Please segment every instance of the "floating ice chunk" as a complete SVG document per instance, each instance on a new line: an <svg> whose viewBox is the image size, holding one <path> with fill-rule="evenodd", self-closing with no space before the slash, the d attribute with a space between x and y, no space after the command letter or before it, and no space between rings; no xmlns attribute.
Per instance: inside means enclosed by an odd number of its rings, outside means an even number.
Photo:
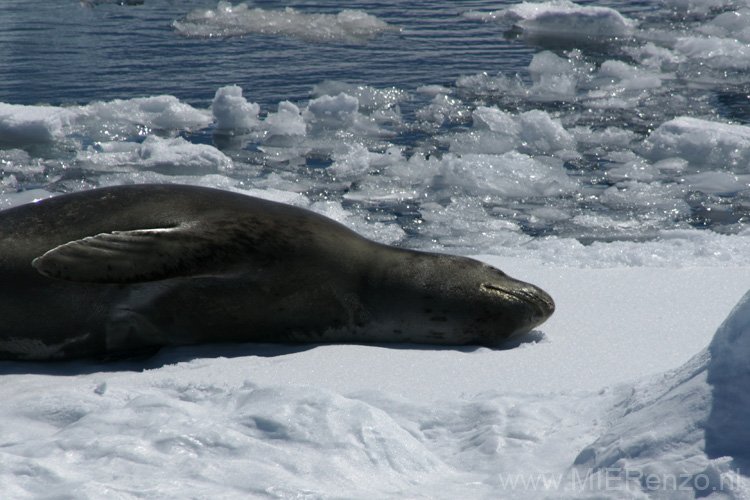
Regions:
<svg viewBox="0 0 750 500"><path fill-rule="evenodd" d="M50 197L55 196L52 193L44 189L27 189L29 190L16 191L8 193L0 194L0 210L12 207L29 203L33 203Z"/></svg>
<svg viewBox="0 0 750 500"><path fill-rule="evenodd" d="M702 37L685 37L678 39L674 49L686 57L699 60L702 64L715 69L728 69L745 70L750 69L750 44L742 42L732 38Z"/></svg>
<svg viewBox="0 0 750 500"><path fill-rule="evenodd" d="M578 80L578 76L572 61L560 57L549 51L545 51L534 55L528 67L528 71L534 83L531 90L535 93L541 95L564 96L568 97L575 96Z"/></svg>
<svg viewBox="0 0 750 500"><path fill-rule="evenodd" d="M467 197L482 200L494 199L503 200L504 205L513 200L523 200L527 202L532 199L565 196L579 192L580 188L577 182L568 176L561 160L549 157L534 158L515 152L500 154L484 154L470 153L462 155L446 154L441 158L424 156L416 154L407 159L402 156L398 150L394 149L383 154L377 153L359 154L355 151L337 161L334 167L340 172L346 168L350 169L353 177L355 172L363 172L362 176L345 198L357 200L386 200L390 202L413 202L419 204L421 212L430 210L430 203L444 204L444 200L459 197ZM519 217L516 212L510 218ZM425 237L433 237L437 233L430 234ZM515 223L504 221L506 225Z"/></svg>
<svg viewBox="0 0 750 500"><path fill-rule="evenodd" d="M727 172L708 171L696 174L684 176L681 180L688 185L691 190L698 191L709 194L724 195L731 195L743 190L750 188L750 175L737 175Z"/></svg>
<svg viewBox="0 0 750 500"><path fill-rule="evenodd" d="M486 154L502 154L512 150L518 145L521 126L516 118L510 114L493 107L479 106L472 114L473 125L472 130L467 133L454 134L450 139L450 150L457 154L475 153Z"/></svg>
<svg viewBox="0 0 750 500"><path fill-rule="evenodd" d="M536 36L555 36L569 38L606 38L627 36L631 34L636 23L624 17L614 9L594 6L582 6L566 0L555 0L547 2L524 2L496 11L487 13L471 12L465 14L467 18L488 21L495 20L508 23L513 23L527 32Z"/></svg>
<svg viewBox="0 0 750 500"><path fill-rule="evenodd" d="M232 164L231 160L220 151L212 146L201 144L193 144L180 137L169 139L164 139L153 135L148 137L140 144L136 143L115 141L97 144L78 154L77 163L82 167L99 171L117 171L139 169L154 169L168 173L187 173L225 170L231 168Z"/></svg>
<svg viewBox="0 0 750 500"><path fill-rule="evenodd" d="M516 148L517 142L516 137L504 134L500 134L487 130L477 129L465 133L453 134L447 138L450 145L450 150L455 154L466 154L470 153L483 154L501 154L509 152Z"/></svg>
<svg viewBox="0 0 750 500"><path fill-rule="evenodd" d="M750 172L750 126L726 124L688 117L678 117L661 125L645 140L643 154L654 161L675 157L681 158L697 166L703 165L721 168L731 169L735 172Z"/></svg>
<svg viewBox="0 0 750 500"><path fill-rule="evenodd" d="M419 120L440 125L444 123L463 123L472 115L468 107L458 99L445 94L437 93L429 105L416 111L414 116Z"/></svg>
<svg viewBox="0 0 750 500"><path fill-rule="evenodd" d="M647 231L648 226L658 227L659 220L656 214L662 212L662 216L670 220L683 219L690 215L690 207L684 199L684 188L676 185L662 186L655 182L639 181L628 177L639 177L648 178L650 174L650 169L642 171L626 167L612 177L623 177L615 185L608 188L601 193L599 200L604 206L620 211L630 211L647 214L639 220L633 219L629 220L635 224L633 234L641 234Z"/></svg>
<svg viewBox="0 0 750 500"><path fill-rule="evenodd" d="M306 125L299 108L294 104L288 101L279 102L277 113L269 114L264 121L264 125L267 131L268 137L279 136L306 136Z"/></svg>
<svg viewBox="0 0 750 500"><path fill-rule="evenodd" d="M657 169L663 172L673 173L682 172L688 167L689 163L687 160L680 158L669 158L655 162L653 166Z"/></svg>
<svg viewBox="0 0 750 500"><path fill-rule="evenodd" d="M198 130L206 127L213 121L210 113L180 102L175 96L160 96L103 102L95 102L88 105L65 108L46 106L28 106L12 105L0 103L0 142L10 142L17 145L55 142L72 133L84 133L94 140L114 140L144 135L153 130L163 131Z"/></svg>
<svg viewBox="0 0 750 500"><path fill-rule="evenodd" d="M497 195L509 198L525 198L559 196L575 192L579 186L566 175L562 161L551 158L538 159L516 152L510 152L502 155L476 154L468 154L461 156L447 155L442 159L440 171L442 179L450 185L459 187L475 196L483 194Z"/></svg>
<svg viewBox="0 0 750 500"><path fill-rule="evenodd" d="M655 167L642 160L636 160L630 161L610 169L605 173L605 178L613 182L618 182L624 180L634 180L644 182L651 182L658 173Z"/></svg>
<svg viewBox="0 0 750 500"><path fill-rule="evenodd" d="M636 133L616 127L608 127L602 130L594 130L588 127L577 127L570 130L570 132L578 143L590 145L596 144L604 148L617 149L622 149L628 147L631 142L636 138Z"/></svg>
<svg viewBox="0 0 750 500"><path fill-rule="evenodd" d="M502 94L523 95L527 93L526 87L518 74L511 77L502 74L502 73L492 76L485 72L473 75L463 76L456 80L456 87L460 96L477 97Z"/></svg>
<svg viewBox="0 0 750 500"><path fill-rule="evenodd" d="M658 75L620 61L608 60L601 65L597 75L598 79L611 80L611 84L625 90L643 90L659 88L661 85L661 79Z"/></svg>
<svg viewBox="0 0 750 500"><path fill-rule="evenodd" d="M575 138L562 127L559 121L551 118L548 113L538 110L529 111L516 116L506 113L495 107L484 107L480 106L472 114L474 125L473 129L468 133L453 134L450 139L452 152L460 153L477 152L481 153L498 154L507 152L514 148L525 153L553 153L563 150L574 149L576 145Z"/></svg>
<svg viewBox="0 0 750 500"><path fill-rule="evenodd" d="M95 102L88 105L76 108L78 125L86 130L93 140L120 139L145 135L152 131L194 131L207 127L213 120L210 112L197 109L180 101L175 96L164 95L160 96L103 102Z"/></svg>
<svg viewBox="0 0 750 500"><path fill-rule="evenodd" d="M333 164L327 168L328 173L336 180L356 180L368 175L374 163L383 155L369 151L364 146L357 144L351 144L342 151L335 151L333 155Z"/></svg>
<svg viewBox="0 0 750 500"><path fill-rule="evenodd" d="M346 210L342 206L340 202L332 201L320 201L312 204L309 209L343 224L362 235L376 241L387 244L392 244L402 240L405 236L405 232L399 225L394 223L372 222L357 216Z"/></svg>
<svg viewBox="0 0 750 500"><path fill-rule="evenodd" d="M356 98L358 103L357 113L361 115L357 118L358 126L369 128L371 133L377 130L365 124L368 122L372 125L382 125L386 124L395 125L402 123L400 111L398 104L410 96L404 91L395 87L387 88L377 88L365 85L354 85L338 81L326 81L313 87L312 97L319 97L323 96L336 97L343 94ZM380 131L375 133L380 136Z"/></svg>
<svg viewBox="0 0 750 500"><path fill-rule="evenodd" d="M745 43L750 43L750 8L744 8L734 11L724 12L706 24L701 26L699 30L704 33L719 37L728 38L732 38Z"/></svg>
<svg viewBox="0 0 750 500"><path fill-rule="evenodd" d="M434 158L427 159L422 155L416 154L407 159L399 155L391 154L369 153L365 157L365 163L361 160L352 158L349 163L350 155L341 155L335 163L342 162L341 166L334 164L334 174L343 170L371 170L375 162L380 163L381 175L371 176L362 179L359 183L360 192L356 196L361 199L369 198L376 199L401 200L419 198L426 195L434 182L435 177L440 175L442 161ZM355 193L348 193L347 198L354 199ZM358 150L353 149L351 154L356 155Z"/></svg>
<svg viewBox="0 0 750 500"><path fill-rule="evenodd" d="M481 130L489 130L496 133L506 134L512 136L517 136L521 131L521 126L510 113L507 113L495 107L491 107L479 106L472 114L474 127Z"/></svg>
<svg viewBox="0 0 750 500"><path fill-rule="evenodd" d="M378 172L405 161L402 150L398 146L393 146L383 153L372 152L362 145L356 144L347 145L346 150L334 152L333 158L335 162L326 170L337 180L359 181L372 172Z"/></svg>
<svg viewBox="0 0 750 500"><path fill-rule="evenodd" d="M510 79L503 76L491 77L485 74L463 77L457 81L458 95L468 94L471 98L508 93L539 101L576 100L583 99L585 104L590 107L618 107L631 108L637 105L645 92L661 87L663 79L671 77L663 74L659 68L647 69L613 60L605 61L598 67L585 59L581 51L573 50L562 57L551 51L543 51L534 55L527 69L533 85L528 86L518 79ZM673 61L680 59L674 56Z"/></svg>
<svg viewBox="0 0 750 500"><path fill-rule="evenodd" d="M641 67L649 69L653 71L666 72L675 71L679 65L685 62L686 57L677 52L664 47L657 46L652 41L635 47L625 47L625 52L631 56Z"/></svg>
<svg viewBox="0 0 750 500"><path fill-rule="evenodd" d="M728 7L732 7L738 4L742 4L745 0L661 0L662 4L675 11L683 14L700 15L705 15L718 10L724 10Z"/></svg>
<svg viewBox="0 0 750 500"><path fill-rule="evenodd" d="M576 145L575 139L564 129L559 120L552 119L547 112L539 110L532 110L527 112L520 114L517 119L520 129L518 137L522 144L522 150L526 150L537 152L553 153L561 150L574 149Z"/></svg>
<svg viewBox="0 0 750 500"><path fill-rule="evenodd" d="M48 106L31 106L0 103L0 142L17 146L29 144L41 144L53 142L61 139L70 132L71 127L77 118L77 113L71 109Z"/></svg>
<svg viewBox="0 0 750 500"><path fill-rule="evenodd" d="M311 149L311 145L305 144L305 138L307 134L307 125L298 106L288 101L278 103L277 112L268 114L262 125L263 131L265 135L262 140L263 145L261 149L264 153L268 161L291 164L296 163L303 164L305 161L303 157Z"/></svg>
<svg viewBox="0 0 750 500"><path fill-rule="evenodd" d="M430 95L434 96L436 95L443 94L447 95L452 93L451 89L448 88L442 85L424 85L417 88L416 92L423 95Z"/></svg>
<svg viewBox="0 0 750 500"><path fill-rule="evenodd" d="M386 32L398 32L397 28L376 17L359 10L344 10L336 15L328 14L309 14L301 13L291 8L280 10L251 9L244 3L233 6L230 2L220 1L216 9L195 9L182 18L173 22L174 29L182 36L203 38L239 36L255 33L267 35L285 35L294 37L304 41L315 42L364 43Z"/></svg>
<svg viewBox="0 0 750 500"><path fill-rule="evenodd" d="M359 102L357 98L344 93L340 93L336 97L325 95L310 101L305 114L321 124L329 124L336 127L353 119L359 108Z"/></svg>
<svg viewBox="0 0 750 500"><path fill-rule="evenodd" d="M218 89L212 104L212 112L217 122L216 129L220 131L249 131L259 126L258 115L260 108L258 104L248 102L242 95L243 91L239 86L233 85Z"/></svg>
<svg viewBox="0 0 750 500"><path fill-rule="evenodd" d="M543 51L534 55L529 65L528 70L531 75L552 74L563 74L572 73L574 69L572 62L568 59L560 57L550 51Z"/></svg>
<svg viewBox="0 0 750 500"><path fill-rule="evenodd" d="M19 149L11 149L9 150L0 150L0 172L7 173L20 173L24 175L37 174L44 172L44 165L42 160L38 158L32 158L26 151Z"/></svg>
<svg viewBox="0 0 750 500"><path fill-rule="evenodd" d="M437 203L425 203L421 205L420 210L424 224L422 230L425 235L437 243L435 250L443 250L447 245L455 252L465 251L469 253L486 252L496 252L499 247L521 247L531 241L531 237L520 231L520 227L516 222L498 217L487 217L487 210L478 198L467 196L453 196L447 206Z"/></svg>
<svg viewBox="0 0 750 500"><path fill-rule="evenodd" d="M385 109L390 108L408 98L408 94L404 91L395 87L387 88L377 88L365 85L354 85L343 82L330 80L314 86L312 94L315 98L325 95L332 96L336 96L343 93L357 98L359 106L359 110L368 112L378 109Z"/></svg>
<svg viewBox="0 0 750 500"><path fill-rule="evenodd" d="M215 147L204 144L194 144L180 137L172 139L163 139L156 136L150 136L138 147L138 154L142 162L149 168L153 168L161 166L174 166L176 172L183 170L225 170L231 167L232 163L230 159Z"/></svg>
<svg viewBox="0 0 750 500"><path fill-rule="evenodd" d="M370 137L378 137L391 134L381 129L374 118L359 113L359 100L355 97L345 93L341 93L336 96L324 95L310 101L302 116L306 123L308 134L317 135L328 135L340 132L348 136L355 134L359 136Z"/></svg>

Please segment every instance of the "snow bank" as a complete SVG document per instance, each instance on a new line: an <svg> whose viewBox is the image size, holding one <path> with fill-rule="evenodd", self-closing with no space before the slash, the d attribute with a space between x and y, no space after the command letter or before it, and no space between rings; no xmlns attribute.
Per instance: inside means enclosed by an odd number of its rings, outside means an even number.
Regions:
<svg viewBox="0 0 750 500"><path fill-rule="evenodd" d="M706 367L709 357L705 350L679 369L630 387L619 388L627 395L613 406L606 418L609 422L599 439L582 450L574 461L574 470L580 482L606 498L637 498L639 494L651 494L658 498L697 498L706 490L718 490L719 484L705 483L697 477L703 475L709 466L717 467L704 454L704 428L711 406L711 392L706 380ZM617 495L604 493L616 484Z"/></svg>
<svg viewBox="0 0 750 500"><path fill-rule="evenodd" d="M746 357L750 351L750 292L741 300L717 331L709 347L678 369L640 383L633 388L626 387L619 389L627 395L610 410L608 418L611 423L599 439L582 450L576 459L574 471L579 483L608 496L603 492L615 489L628 493L627 498L637 498L644 493L654 498L697 498L715 494L720 498L746 498L750 491L750 480L742 469L750 459L750 433L746 424L750 418L750 396L747 390L750 379L750 366Z"/></svg>
<svg viewBox="0 0 750 500"><path fill-rule="evenodd" d="M173 375L155 373L148 376L109 377L98 384L92 379L77 389L77 400L70 399L70 389L60 388L17 398L5 411L37 434L27 433L21 427L3 435L3 442L15 441L2 451L3 471L0 486L8 498L38 497L53 488L56 494L74 498L100 497L106 491L118 491L122 498L133 498L146 494L175 498L189 490L191 495L232 498L269 496L288 497L300 492L329 495L337 491L361 498L375 492L388 493L412 487L420 479L450 473L439 459L382 410L322 389L274 386L258 387L248 382L239 386L180 380L179 371L166 369Z"/></svg>
<svg viewBox="0 0 750 500"><path fill-rule="evenodd" d="M424 405L373 391L347 396L314 387L258 386L252 383L216 382L217 368L238 368L220 361L213 367L200 363L165 368L145 374L85 375L81 384L53 383L44 390L33 383L26 385L27 394L15 393L0 418L17 423L13 430L0 430L2 440L0 486L9 498L39 498L51 490L68 498L95 498L112 491L122 498L149 496L176 498L185 495L228 498L293 498L302 494L319 498L425 497L443 499L465 496L480 497L504 491L495 476L510 466L558 466L570 453L554 454L566 444L560 437L546 439L544 434L572 423L570 416L581 414L579 397L564 397L555 401L559 410L565 409L564 421L549 412L539 396L484 396L472 401L455 401ZM544 451L547 458L533 463L533 451ZM199 382L198 375L211 377L214 382Z"/></svg>
<svg viewBox="0 0 750 500"><path fill-rule="evenodd" d="M711 457L732 456L737 464L746 466L750 461L750 428L746 424L750 419L750 396L747 389L750 385L750 364L748 356L750 355L750 292L742 299L716 333L708 349L710 360L707 366L708 370L707 382L711 385L712 403L711 410L706 423L706 452Z"/></svg>
<svg viewBox="0 0 750 500"><path fill-rule="evenodd" d="M344 10L335 15L329 14L306 14L288 7L283 10L252 9L246 4L233 5L229 2L220 1L215 9L195 9L182 18L173 22L174 29L182 36L205 38L239 36L255 33L267 35L287 35L309 42L363 43L385 32L397 32L398 29L379 19L360 10Z"/></svg>

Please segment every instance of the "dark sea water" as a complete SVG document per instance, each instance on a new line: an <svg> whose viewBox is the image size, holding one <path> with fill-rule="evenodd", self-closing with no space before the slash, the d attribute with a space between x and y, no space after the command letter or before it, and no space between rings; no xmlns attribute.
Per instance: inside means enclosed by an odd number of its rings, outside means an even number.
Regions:
<svg viewBox="0 0 750 500"><path fill-rule="evenodd" d="M480 72L519 71L530 62L534 49L524 44L504 40L502 26L461 21L460 14L470 9L497 6L496 2L401 1L385 2L316 2L292 1L283 3L302 12L337 13L345 8L360 9L402 29L400 33L387 33L366 44L312 44L289 37L254 34L227 39L203 40L177 36L170 23L198 7L216 7L216 1L194 0L146 0L142 5L128 6L109 1L92 5L71 0L49 1L6 0L0 3L0 101L21 104L78 102L169 94L193 105L209 105L218 86L239 84L251 100L271 106L284 99L306 99L313 85L328 79L386 87L413 88L426 84L450 84L461 75ZM280 9L279 1L258 1L252 5L267 9Z"/></svg>

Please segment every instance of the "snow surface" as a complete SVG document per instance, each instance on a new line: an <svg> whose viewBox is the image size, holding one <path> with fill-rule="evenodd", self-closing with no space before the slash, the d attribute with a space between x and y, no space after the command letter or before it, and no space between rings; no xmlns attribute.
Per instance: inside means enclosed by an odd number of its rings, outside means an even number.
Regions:
<svg viewBox="0 0 750 500"><path fill-rule="evenodd" d="M685 498L722 485L729 498L745 498L750 484L734 472L749 449L750 436L734 416L750 412L746 388L750 372L744 355L750 335L750 295L743 300L706 349L714 331L747 287L747 269L583 269L540 266L488 257L482 259L545 287L557 300L558 310L548 322L511 349L341 345L323 346L226 345L166 349L152 359L113 363L1 364L0 395L0 488L8 498L177 498L189 491L192 498L458 498L576 498L596 493L598 498L638 498L645 492ZM674 477L688 489L655 486Z"/></svg>

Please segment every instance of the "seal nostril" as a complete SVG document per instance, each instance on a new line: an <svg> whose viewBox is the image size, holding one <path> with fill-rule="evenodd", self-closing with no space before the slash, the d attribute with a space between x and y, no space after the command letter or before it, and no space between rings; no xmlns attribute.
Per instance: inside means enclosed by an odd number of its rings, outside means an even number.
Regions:
<svg viewBox="0 0 750 500"><path fill-rule="evenodd" d="M482 283L479 288L485 292L507 299L513 299L530 304L537 308L541 316L546 318L552 315L555 310L555 305L553 299L546 292L535 286L528 284L515 288L506 288L488 283Z"/></svg>
<svg viewBox="0 0 750 500"><path fill-rule="evenodd" d="M480 284L480 289L484 292L500 296L506 298L520 298L516 294L510 291L498 286L486 283Z"/></svg>

